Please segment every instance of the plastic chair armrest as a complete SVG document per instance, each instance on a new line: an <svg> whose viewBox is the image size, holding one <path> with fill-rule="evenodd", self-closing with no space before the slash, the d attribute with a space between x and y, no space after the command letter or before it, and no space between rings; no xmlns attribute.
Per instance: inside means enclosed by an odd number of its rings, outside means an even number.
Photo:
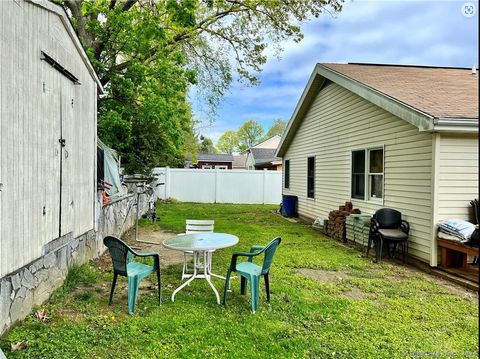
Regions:
<svg viewBox="0 0 480 359"><path fill-rule="evenodd" d="M239 257L245 257L249 258L249 261L254 257L260 254L261 252L252 253L250 252L234 252L232 255L232 257L230 265L230 269L231 271L235 271L238 258Z"/></svg>
<svg viewBox="0 0 480 359"><path fill-rule="evenodd" d="M250 253L254 253L258 251L262 251L264 248L264 246L261 246L255 245L250 248ZM248 260L250 262L254 261L253 260L253 257L249 257Z"/></svg>
<svg viewBox="0 0 480 359"><path fill-rule="evenodd" d="M153 257L158 256L159 258L160 254L158 253L153 252L149 252L147 253L135 253L134 252L135 256L142 257Z"/></svg>
<svg viewBox="0 0 480 359"><path fill-rule="evenodd" d="M404 233L408 234L409 232L410 227L408 222L404 220L402 220L401 223L400 228Z"/></svg>
<svg viewBox="0 0 480 359"><path fill-rule="evenodd" d="M154 260L154 268L155 270L159 268L160 266L160 254L155 252L147 252L141 253L143 252L137 252L130 248L129 247L130 252L135 256L137 257L144 258L152 257Z"/></svg>
<svg viewBox="0 0 480 359"><path fill-rule="evenodd" d="M261 246L255 245L251 247L250 251L251 253L256 251L264 249L264 246Z"/></svg>
<svg viewBox="0 0 480 359"><path fill-rule="evenodd" d="M372 218L370 224L370 234L376 234L380 228L380 226L378 222L375 218Z"/></svg>

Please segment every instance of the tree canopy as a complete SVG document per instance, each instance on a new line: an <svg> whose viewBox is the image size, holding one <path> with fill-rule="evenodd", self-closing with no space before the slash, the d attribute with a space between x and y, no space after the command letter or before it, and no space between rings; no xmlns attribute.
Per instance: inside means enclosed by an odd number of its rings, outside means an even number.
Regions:
<svg viewBox="0 0 480 359"><path fill-rule="evenodd" d="M253 146L259 142L260 142L264 134L264 130L261 124L254 120L250 119L243 124L239 129L237 133L238 139L238 146L240 151L242 152Z"/></svg>
<svg viewBox="0 0 480 359"><path fill-rule="evenodd" d="M217 149L223 153L230 153L230 154L237 151L238 149L238 144L239 146L237 132L233 130L228 130L222 134L217 143Z"/></svg>
<svg viewBox="0 0 480 359"><path fill-rule="evenodd" d="M277 135L282 135L286 125L286 121L281 119L276 119L265 135L264 134L264 130L262 125L256 121L251 119L245 122L237 131L233 130L228 130L222 134L217 143L218 150L225 153L232 153L237 151L242 152L262 141Z"/></svg>
<svg viewBox="0 0 480 359"><path fill-rule="evenodd" d="M99 101L98 131L101 138L109 145L119 150L125 161L127 172L143 170L153 166L166 165L174 166L183 162L185 140L193 130L191 111L187 96L190 86L196 83L201 94L210 107L214 110L231 83L235 72L244 80L251 83L257 83L256 75L267 60L265 51L269 43L279 52L282 41L287 39L302 40L300 24L324 11L340 11L342 0L167 0L160 1L140 0L63 0L63 4L106 91Z"/></svg>
<svg viewBox="0 0 480 359"><path fill-rule="evenodd" d="M199 142L198 152L203 153L209 153L209 154L213 153L217 153L217 150L214 145L212 140L209 138L205 136L201 135L200 138L200 144Z"/></svg>
<svg viewBox="0 0 480 359"><path fill-rule="evenodd" d="M265 136L265 140L266 139L270 138L276 135L282 135L287 123L285 120L280 119L276 119L271 127L268 131Z"/></svg>

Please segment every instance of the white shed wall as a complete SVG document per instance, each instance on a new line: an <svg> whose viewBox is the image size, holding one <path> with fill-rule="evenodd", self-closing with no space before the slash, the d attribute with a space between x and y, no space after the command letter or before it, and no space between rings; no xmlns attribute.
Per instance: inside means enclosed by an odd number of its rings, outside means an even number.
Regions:
<svg viewBox="0 0 480 359"><path fill-rule="evenodd" d="M332 83L321 91L316 97L296 133L283 159L290 160L290 189L282 189L285 194L297 195L299 199L298 210L299 214L313 219L317 217L327 218L329 211L336 209L344 202L350 200L350 171L352 150L377 146L384 146L384 205L368 201L352 200L354 206L361 209L363 213L373 214L376 210L384 206L398 209L411 226L410 243L410 254L424 261L429 261L432 243L432 134L419 132L417 128L336 84ZM316 156L315 199L310 199L306 197L307 171L307 160L308 156Z"/></svg>
<svg viewBox="0 0 480 359"><path fill-rule="evenodd" d="M0 278L41 256L43 246L59 236L60 186L60 155L64 157L62 212L63 212L62 234L72 231L74 238L94 228L96 149L96 85L61 21L59 16L31 3L20 1L0 1L0 181L3 185L0 195ZM41 58L42 49L80 79L81 85L75 85ZM59 143L61 122L60 109L64 112L63 133L66 143L65 151L61 152Z"/></svg>

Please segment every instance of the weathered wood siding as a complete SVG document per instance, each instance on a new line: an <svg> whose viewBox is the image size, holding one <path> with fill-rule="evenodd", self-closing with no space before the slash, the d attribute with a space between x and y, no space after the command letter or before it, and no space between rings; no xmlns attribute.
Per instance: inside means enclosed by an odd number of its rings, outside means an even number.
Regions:
<svg viewBox="0 0 480 359"><path fill-rule="evenodd" d="M320 91L303 120L283 159L290 160L290 188L282 190L286 194L298 195L299 199L298 214L312 218L327 218L329 212L350 199L350 186L351 150L384 145L384 190L384 205L368 201L352 200L354 206L359 208L365 213L372 214L382 206L399 209L411 225L410 246L410 254L425 261L429 261L432 241L432 134L419 132L417 128L336 84L332 83ZM315 199L307 198L307 160L309 156L316 156Z"/></svg>
<svg viewBox="0 0 480 359"><path fill-rule="evenodd" d="M438 182L436 191L438 198L438 208L436 221L452 218L471 220L470 201L478 197L478 134L441 134L439 140L439 151L437 152L438 170Z"/></svg>
<svg viewBox="0 0 480 359"><path fill-rule="evenodd" d="M94 228L96 132L96 85L67 32L59 16L31 3L20 1L0 1L0 183L4 184L0 196L0 278L41 256L43 246L59 236L59 212L62 207L62 234L73 231L75 237ZM79 78L81 85L76 85L40 58L43 50ZM63 155L63 180L62 203L60 205L60 159ZM62 152L59 144L62 126L66 146ZM61 109L65 116L61 122Z"/></svg>

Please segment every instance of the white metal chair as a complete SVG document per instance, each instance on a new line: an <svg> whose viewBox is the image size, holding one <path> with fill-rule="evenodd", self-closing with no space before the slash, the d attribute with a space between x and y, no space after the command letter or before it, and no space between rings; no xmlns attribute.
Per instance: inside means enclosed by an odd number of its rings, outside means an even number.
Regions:
<svg viewBox="0 0 480 359"><path fill-rule="evenodd" d="M186 222L185 234L200 233L210 232L214 232L214 220L193 220L187 219ZM184 254L184 261L182 273L182 280L190 277L194 273L188 270L187 264L189 258L193 258L193 251L185 251ZM208 265L211 266L211 255L209 252L207 257Z"/></svg>

